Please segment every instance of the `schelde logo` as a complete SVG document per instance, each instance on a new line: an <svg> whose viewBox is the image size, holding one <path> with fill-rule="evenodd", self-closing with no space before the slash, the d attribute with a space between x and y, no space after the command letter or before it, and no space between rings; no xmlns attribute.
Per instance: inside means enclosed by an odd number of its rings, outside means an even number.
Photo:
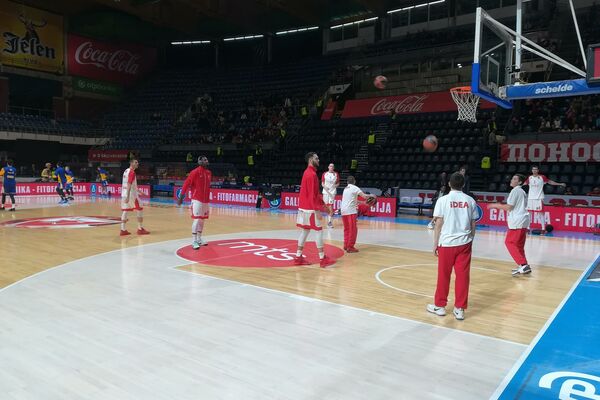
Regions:
<svg viewBox="0 0 600 400"><path fill-rule="evenodd" d="M540 388L551 390L554 382L558 383L557 387L554 391L558 393L557 399L600 399L600 377L583 373L566 371L556 371L544 375L540 379L538 384Z"/></svg>
<svg viewBox="0 0 600 400"><path fill-rule="evenodd" d="M65 216L63 217L57 217L35 218L22 219L5 222L0 224L0 226L6 227L25 228L65 228L69 229L76 228L84 228L111 225L121 223L119 218L96 216Z"/></svg>
<svg viewBox="0 0 600 400"><path fill-rule="evenodd" d="M574 86L570 84L566 83L562 84L553 86L551 85L547 85L543 87L535 89L535 94L544 94L559 93L570 92L574 90Z"/></svg>
<svg viewBox="0 0 600 400"><path fill-rule="evenodd" d="M177 255L189 261L206 265L224 267L260 268L293 267L297 244L297 240L281 239L238 238L226 240L212 241L206 246L202 247L198 250L193 250L191 246L186 246L177 250ZM319 264L318 252L314 242L308 242L304 249L304 255L311 264ZM338 247L326 244L325 251L328 257L336 260L343 256L344 252Z"/></svg>
<svg viewBox="0 0 600 400"><path fill-rule="evenodd" d="M397 101L390 101L386 98L384 98L374 104L371 110L371 115L387 114L393 110L397 113L416 113L421 112L428 95L413 96L408 96L401 100Z"/></svg>
<svg viewBox="0 0 600 400"><path fill-rule="evenodd" d="M141 57L139 54L135 54L129 51L121 49L114 51L109 51L95 48L92 42L87 41L79 45L75 52L75 60L78 64L85 65L92 65L96 67L110 71L125 73L129 75L137 75L140 66L139 61Z"/></svg>

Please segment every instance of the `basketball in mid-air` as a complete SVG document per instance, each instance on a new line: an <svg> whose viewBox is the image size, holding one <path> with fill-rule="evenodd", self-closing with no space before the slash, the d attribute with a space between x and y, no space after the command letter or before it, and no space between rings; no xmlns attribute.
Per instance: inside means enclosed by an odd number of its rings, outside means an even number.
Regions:
<svg viewBox="0 0 600 400"><path fill-rule="evenodd" d="M436 136L432 135L428 135L423 141L423 147L426 152L433 152L437 150L438 144L438 140Z"/></svg>
<svg viewBox="0 0 600 400"><path fill-rule="evenodd" d="M378 75L380 76L376 76L373 82L374 86L379 89L385 89L388 81L386 77L382 75Z"/></svg>
<svg viewBox="0 0 600 400"><path fill-rule="evenodd" d="M377 198L378 197L374 196L366 199L366 204L372 207L373 206L377 203Z"/></svg>

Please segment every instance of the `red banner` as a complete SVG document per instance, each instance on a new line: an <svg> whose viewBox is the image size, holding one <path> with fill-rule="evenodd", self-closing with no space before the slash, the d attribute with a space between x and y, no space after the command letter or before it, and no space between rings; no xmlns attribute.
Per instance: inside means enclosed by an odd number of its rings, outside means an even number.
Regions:
<svg viewBox="0 0 600 400"><path fill-rule="evenodd" d="M531 229L540 229L542 220L546 225L551 224L555 230L560 231L593 232L595 225L600 224L600 207L572 207L550 206L545 206L541 212L535 212L531 213ZM487 208L492 203L477 203L481 208L481 218L478 222L478 224L497 226L507 226L507 211Z"/></svg>
<svg viewBox="0 0 600 400"><path fill-rule="evenodd" d="M374 216L383 217L396 217L396 207L397 199L395 198L378 197L377 204L370 208ZM289 209L293 210L298 208L298 201L299 193L281 193L281 202L280 209ZM340 209L341 205L342 195L337 195L334 204L334 209Z"/></svg>
<svg viewBox="0 0 600 400"><path fill-rule="evenodd" d="M17 183L17 195L22 196L58 196L56 192L57 183ZM77 183L73 183L73 190L75 195L94 195L98 193L101 186L100 183L79 182ZM112 194L120 196L121 195L122 185L118 184L108 184L108 191ZM151 189L149 185L138 185L141 197L149 198Z"/></svg>
<svg viewBox="0 0 600 400"><path fill-rule="evenodd" d="M551 142L530 142L506 143L501 145L501 162L530 162L534 163L541 162L600 162L600 141L573 141Z"/></svg>
<svg viewBox="0 0 600 400"><path fill-rule="evenodd" d="M129 86L155 68L157 60L157 54L156 49L127 43L113 44L69 34L68 39L67 61L69 74L105 81L115 82Z"/></svg>
<svg viewBox="0 0 600 400"><path fill-rule="evenodd" d="M128 158L129 150L98 150L90 149L88 152L88 160L98 162L117 162L126 161Z"/></svg>
<svg viewBox="0 0 600 400"><path fill-rule="evenodd" d="M397 96L381 97L347 101L342 114L342 118L351 118L389 115L393 109L396 114L409 114L452 111L457 111L457 107L448 91L434 92ZM479 108L495 108L496 106L492 103L484 101L480 101Z"/></svg>
<svg viewBox="0 0 600 400"><path fill-rule="evenodd" d="M216 204L224 204L255 207L258 197L258 190L217 189L211 187L210 202ZM298 207L298 193L291 193L283 192L279 201L269 201L264 198L262 199L261 208L277 208L291 210L296 210ZM371 211L374 216L385 217L396 217L396 198L389 198L379 197L376 205L371 207ZM334 209L340 209L342 196L337 195L335 200ZM175 187L173 193L173 198L176 199L180 192L180 187ZM189 192L186 200L189 200Z"/></svg>

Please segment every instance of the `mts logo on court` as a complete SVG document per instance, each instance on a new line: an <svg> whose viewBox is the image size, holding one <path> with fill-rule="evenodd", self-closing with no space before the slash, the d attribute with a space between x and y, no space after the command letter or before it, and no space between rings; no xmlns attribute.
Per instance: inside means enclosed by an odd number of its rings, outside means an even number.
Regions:
<svg viewBox="0 0 600 400"><path fill-rule="evenodd" d="M240 252L250 254L261 257L265 257L271 260L278 261L290 261L294 259L296 253L290 252L289 248L275 248L260 244L256 244L248 241L237 241L233 242L229 242L219 243L218 246L225 246L231 249L241 249Z"/></svg>
<svg viewBox="0 0 600 400"><path fill-rule="evenodd" d="M600 377L582 373L566 371L558 371L546 374L539 379L539 387L545 389L554 391L558 390L558 395L557 399L561 400L580 399L585 399L600 400ZM559 383L556 388L552 387L555 382Z"/></svg>

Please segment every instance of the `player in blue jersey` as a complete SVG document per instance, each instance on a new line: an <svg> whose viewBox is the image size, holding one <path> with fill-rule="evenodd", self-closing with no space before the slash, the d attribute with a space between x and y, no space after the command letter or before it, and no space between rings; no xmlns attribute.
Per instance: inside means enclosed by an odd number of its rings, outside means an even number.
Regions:
<svg viewBox="0 0 600 400"><path fill-rule="evenodd" d="M67 186L67 180L65 172L61 162L57 162L57 167L55 172L57 179L57 186L56 190L61 198L59 204L68 204L68 200L65 194L65 190Z"/></svg>
<svg viewBox="0 0 600 400"><path fill-rule="evenodd" d="M108 171L107 171L99 166L100 167L97 167L98 176L102 186L102 189L100 190L100 194L109 195L108 186Z"/></svg>
<svg viewBox="0 0 600 400"><path fill-rule="evenodd" d="M11 164L13 164L12 160L8 159L6 164L7 165L0 170L0 176L3 181L3 185L2 202L0 205L0 210L5 210L5 204L7 195L11 198L11 207L8 211L16 211L15 205L16 183L16 168Z"/></svg>
<svg viewBox="0 0 600 400"><path fill-rule="evenodd" d="M74 175L72 171L69 166L65 166L65 173L67 182L65 190L68 196L68 200L74 200L73 183L74 179Z"/></svg>

